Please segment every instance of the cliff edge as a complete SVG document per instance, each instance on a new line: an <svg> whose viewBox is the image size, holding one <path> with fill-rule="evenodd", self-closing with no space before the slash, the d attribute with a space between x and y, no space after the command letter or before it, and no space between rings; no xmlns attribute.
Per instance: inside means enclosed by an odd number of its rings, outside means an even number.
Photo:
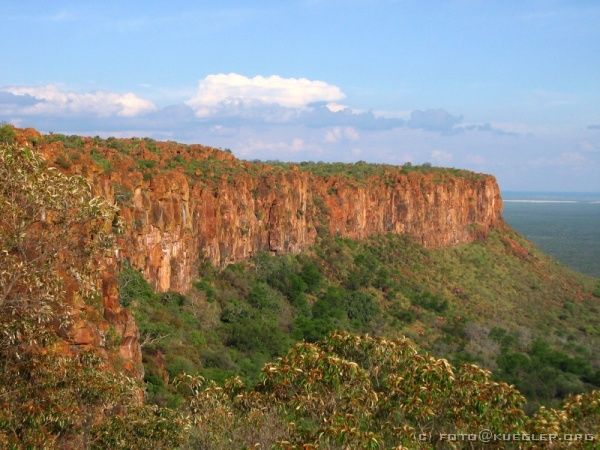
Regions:
<svg viewBox="0 0 600 450"><path fill-rule="evenodd" d="M198 261L203 258L219 266L247 258L260 251L279 253L298 252L312 245L321 232L357 239L380 233L407 234L429 248L457 245L482 237L501 223L502 203L497 183L492 176L454 169L366 164L266 163L241 161L225 151L198 145L187 145L143 139L106 139L56 135L43 136L31 129L19 131L18 139L29 142L44 154L49 163L68 173L79 173L89 180L95 192L118 204L126 229L119 239L120 258L125 257L160 291L186 291L195 277Z"/></svg>

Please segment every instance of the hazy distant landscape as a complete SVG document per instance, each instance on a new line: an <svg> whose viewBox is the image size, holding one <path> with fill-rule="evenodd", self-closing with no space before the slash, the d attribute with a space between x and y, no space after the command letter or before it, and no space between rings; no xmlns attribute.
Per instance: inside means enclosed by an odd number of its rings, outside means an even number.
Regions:
<svg viewBox="0 0 600 450"><path fill-rule="evenodd" d="M535 243L541 249L554 257L559 261L575 270L594 276L600 276L600 193L545 193L508 191L503 193L504 201L504 217L507 222L527 238Z"/></svg>

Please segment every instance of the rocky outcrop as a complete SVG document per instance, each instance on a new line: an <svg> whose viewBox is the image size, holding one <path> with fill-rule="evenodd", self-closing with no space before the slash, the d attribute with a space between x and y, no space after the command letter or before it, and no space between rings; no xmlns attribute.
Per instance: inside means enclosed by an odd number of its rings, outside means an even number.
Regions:
<svg viewBox="0 0 600 450"><path fill-rule="evenodd" d="M81 173L89 179L97 192L119 204L126 231L120 238L120 256L129 259L159 291L186 291L195 277L199 259L204 258L219 266L247 258L260 251L277 253L298 252L311 246L319 234L325 232L358 239L381 233L396 233L409 235L427 247L443 247L473 241L500 223L502 204L497 183L493 177L461 171L438 169L406 170L399 167L382 166L368 175L354 176L350 164L348 174L318 175L299 165L274 166L239 161L228 153L205 147L135 140L120 141L120 147L106 141L85 138L80 149L66 149L61 141L38 144L50 159L65 171Z"/></svg>
<svg viewBox="0 0 600 450"><path fill-rule="evenodd" d="M11 286L40 311L38 322L48 327L48 333L56 338L43 352L55 351L66 357L89 351L101 357L106 366L121 369L130 376L142 380L143 372L138 330L131 312L120 305L117 279L118 265L112 233L117 209L104 202L98 202L79 181L58 176L26 151L19 150L3 152L4 174L11 173L0 205L5 217L14 216L12 221L0 221L2 236L7 237L2 256L6 258L8 273L15 273ZM52 146L38 145L43 138L34 130L18 130L17 143L24 147L40 147L47 156L64 157L65 149ZM50 314L44 307L44 303L58 310L52 312L52 322L42 320ZM37 278L26 278L37 264ZM18 255L19 264L7 257L11 254ZM19 279L29 280L22 286L15 284ZM21 178L12 178L13 174L27 174ZM9 166L7 161L18 161ZM101 181L93 176L90 181ZM20 248L11 242L20 242ZM83 170L82 166L73 169Z"/></svg>
<svg viewBox="0 0 600 450"><path fill-rule="evenodd" d="M76 351L93 349L107 361L115 367L123 369L128 375L141 380L143 376L143 369L138 327L130 311L120 306L118 289L116 263L111 257L103 261L99 261L98 274L98 292L101 297L102 303L100 311L85 302L77 293L78 289L77 282L63 275L67 288L67 302L74 307L73 323L67 333L66 340L71 349Z"/></svg>
<svg viewBox="0 0 600 450"><path fill-rule="evenodd" d="M494 226L500 218L501 203L496 182L490 176L477 181L457 178L437 184L431 175L416 174L402 175L385 184L375 179L364 185L356 185L341 179L324 180L300 171L258 177L239 177L231 183L223 179L212 187L191 186L182 174L162 174L153 179L148 188L136 185L132 206L123 213L132 227L122 246L134 265L144 270L145 275L160 290L186 290L195 275L195 264L200 256L220 266L249 257L261 250L277 253L297 252L307 248L314 243L319 230L357 239L388 232L410 235L427 247L447 246L471 241Z"/></svg>

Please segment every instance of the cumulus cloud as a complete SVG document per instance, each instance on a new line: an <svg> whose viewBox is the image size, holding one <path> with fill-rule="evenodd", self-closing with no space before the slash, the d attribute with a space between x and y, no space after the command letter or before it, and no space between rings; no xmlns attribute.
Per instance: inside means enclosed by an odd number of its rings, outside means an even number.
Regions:
<svg viewBox="0 0 600 450"><path fill-rule="evenodd" d="M259 105L278 105L285 108L301 108L315 102L327 102L332 104L346 97L340 88L322 81L299 78L285 78L277 75L248 77L234 73L208 75L199 82L196 94L186 102L195 112L198 117L207 117L224 110L231 109L238 111L246 106L255 107Z"/></svg>
<svg viewBox="0 0 600 450"><path fill-rule="evenodd" d="M31 106L38 102L32 97L28 95L15 95L9 92L4 91L0 90L0 107L4 109L15 109L21 107L27 106Z"/></svg>
<svg viewBox="0 0 600 450"><path fill-rule="evenodd" d="M0 99L0 109L5 113L24 115L74 115L106 117L110 116L133 117L156 110L156 106L150 101L142 98L130 92L124 94L106 91L98 91L82 93L65 90L56 85L49 84L41 86L11 86L0 88L3 95ZM21 102L14 102L15 98L19 98ZM6 94L12 96L7 99Z"/></svg>
<svg viewBox="0 0 600 450"><path fill-rule="evenodd" d="M278 147L263 148L259 151L274 157L278 151L301 153L313 152L325 143L330 150L336 147L353 148L362 136L368 136L370 141L388 131L422 136L421 129L430 133L432 139L469 132L493 132L490 134L507 134L488 124L471 124L462 122L462 117L441 109L386 111L356 110L339 102L345 97L340 88L329 83L302 78L285 78L277 75L248 77L237 74L216 74L207 76L200 81L196 92L188 101L158 108L154 103L133 93L117 93L108 91L76 92L57 85L0 87L0 120L35 127L45 131L107 135L125 133L188 141L202 141L212 139L218 142L229 140L242 135L261 135L269 130L279 130ZM433 155L430 147L423 155L441 163L447 163L452 157L441 153ZM455 152L454 162L460 161L459 152ZM394 149L390 154L399 155L398 150ZM291 140L290 132L297 140ZM250 146L256 149L261 145Z"/></svg>
<svg viewBox="0 0 600 450"><path fill-rule="evenodd" d="M462 116L452 114L442 108L438 109L416 110L411 112L410 117L406 122L406 126L410 128L433 132L437 132L443 134L453 134L472 131L481 132L487 132L503 136L517 136L518 132L508 131L488 123L480 123L462 124L463 118Z"/></svg>
<svg viewBox="0 0 600 450"><path fill-rule="evenodd" d="M168 129L174 132L192 132L202 125L223 127L228 130L246 126L257 127L275 125L298 126L313 128L328 128L324 136L325 142L356 141L359 137L359 130L391 130L397 128L409 128L444 134L452 134L469 131L499 131L488 124L478 125L461 124L462 116L452 114L443 109L417 110L400 114L388 111L384 113L353 109L339 102L345 97L340 88L327 82L302 78L287 78L276 75L249 77L234 73L209 75L200 80L195 94L184 103L159 108L152 102L133 93L117 93L108 91L76 92L56 85L0 87L0 118L26 121L34 116L36 126L52 130L111 129Z"/></svg>

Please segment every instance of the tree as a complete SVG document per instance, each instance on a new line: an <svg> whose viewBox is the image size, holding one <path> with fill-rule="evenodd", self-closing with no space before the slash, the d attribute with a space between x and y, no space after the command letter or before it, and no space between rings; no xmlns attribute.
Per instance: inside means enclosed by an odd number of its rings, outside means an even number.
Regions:
<svg viewBox="0 0 600 450"><path fill-rule="evenodd" d="M144 406L140 401L141 386L111 365L97 348L77 349L70 343L71 324L79 320L92 322L101 315L97 289L99 281L98 264L105 254L112 251L112 229L115 224L115 207L92 195L90 188L84 178L67 176L47 166L41 156L28 147L0 144L0 448L52 448L61 447L94 448L145 448L150 441L153 447L169 447L177 441L179 420L174 413ZM136 424L135 431L128 428L132 423Z"/></svg>

